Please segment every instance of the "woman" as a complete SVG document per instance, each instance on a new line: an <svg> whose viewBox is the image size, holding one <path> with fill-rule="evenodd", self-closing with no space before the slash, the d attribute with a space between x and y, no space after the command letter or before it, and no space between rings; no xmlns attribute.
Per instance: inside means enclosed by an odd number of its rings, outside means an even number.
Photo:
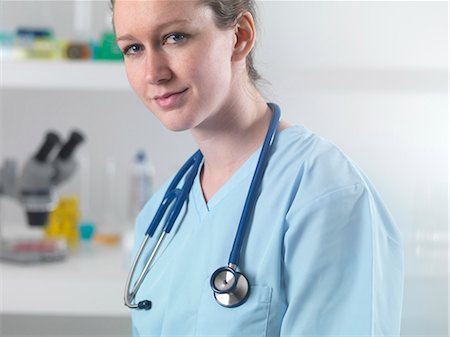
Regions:
<svg viewBox="0 0 450 337"><path fill-rule="evenodd" d="M118 45L123 53L129 82L146 107L169 129L175 131L190 130L204 158L195 176L186 202L170 233L157 252L147 275L133 300L149 299L141 309L133 310L133 331L138 336L391 336L399 333L402 292L402 249L400 236L391 218L374 189L356 165L334 146L303 127L280 121L269 152L269 158L244 240L237 270L247 276L250 291L242 304L229 308L219 304L211 288L211 274L227 261L263 143L277 107L267 104L254 85L258 77L252 63L252 51L256 38L253 0L144 1L114 0L114 23ZM167 190L167 183L147 204L136 219L136 251ZM158 234L148 244L155 247ZM144 262L139 261L137 271L143 270Z"/></svg>

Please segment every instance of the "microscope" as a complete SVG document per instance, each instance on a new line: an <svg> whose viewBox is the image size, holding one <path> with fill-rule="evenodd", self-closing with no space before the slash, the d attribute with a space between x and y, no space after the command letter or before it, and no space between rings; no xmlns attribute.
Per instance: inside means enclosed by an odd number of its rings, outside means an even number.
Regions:
<svg viewBox="0 0 450 337"><path fill-rule="evenodd" d="M21 204L26 214L28 225L37 228L42 228L47 224L50 212L56 207L57 203L56 187L70 178L77 168L77 164L73 157L74 151L84 139L83 135L77 131L72 131L68 140L64 144L55 132L48 132L42 144L34 155L27 160L20 175L17 174L17 163L12 160L7 160L0 168L0 196L6 196L12 198ZM35 262L57 260L64 258L67 254L67 249L60 243L42 240L17 240L13 241L3 240L0 249L0 259L18 262Z"/></svg>

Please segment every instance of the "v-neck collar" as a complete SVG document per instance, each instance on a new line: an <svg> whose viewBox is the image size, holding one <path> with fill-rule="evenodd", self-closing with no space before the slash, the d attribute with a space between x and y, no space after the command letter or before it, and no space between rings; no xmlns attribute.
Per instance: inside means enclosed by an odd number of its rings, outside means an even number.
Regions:
<svg viewBox="0 0 450 337"><path fill-rule="evenodd" d="M201 187L200 180L200 173L204 164L204 159L203 159L194 181L190 196L191 198L192 196L201 221L207 214L213 211L216 206L239 184L250 175L253 175L255 170L262 147L261 145L244 163L225 183L213 196L206 204ZM291 126L281 131L278 131L274 140L273 149L275 150L280 137L287 137L292 131L296 130L301 126ZM248 189L250 185L250 180L247 187L244 192L248 194Z"/></svg>
<svg viewBox="0 0 450 337"><path fill-rule="evenodd" d="M192 190L192 194L196 207L201 219L208 213L213 211L216 206L238 185L246 178L254 173L254 172L261 149L261 147L253 153L244 163L220 188L208 202L205 201L202 190L200 180L200 173L204 164L204 160L201 164L196 176Z"/></svg>

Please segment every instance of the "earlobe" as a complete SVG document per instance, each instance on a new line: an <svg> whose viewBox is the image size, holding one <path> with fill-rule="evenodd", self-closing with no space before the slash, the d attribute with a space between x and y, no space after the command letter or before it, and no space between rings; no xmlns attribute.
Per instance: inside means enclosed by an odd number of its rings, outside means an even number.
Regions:
<svg viewBox="0 0 450 337"><path fill-rule="evenodd" d="M245 60L247 56L251 51L254 45L256 37L255 25L254 22L253 17L250 12L245 12L237 21L235 28L234 37L234 41L235 39L232 61L236 62L241 60Z"/></svg>

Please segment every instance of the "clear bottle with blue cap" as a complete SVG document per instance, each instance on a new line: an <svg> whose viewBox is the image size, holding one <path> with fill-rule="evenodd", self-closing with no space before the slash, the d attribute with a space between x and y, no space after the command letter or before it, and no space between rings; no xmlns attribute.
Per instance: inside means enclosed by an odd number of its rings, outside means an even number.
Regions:
<svg viewBox="0 0 450 337"><path fill-rule="evenodd" d="M130 180L129 216L132 221L133 221L145 204L150 198L153 192L153 188L155 171L144 150L139 150L136 154L133 164Z"/></svg>

